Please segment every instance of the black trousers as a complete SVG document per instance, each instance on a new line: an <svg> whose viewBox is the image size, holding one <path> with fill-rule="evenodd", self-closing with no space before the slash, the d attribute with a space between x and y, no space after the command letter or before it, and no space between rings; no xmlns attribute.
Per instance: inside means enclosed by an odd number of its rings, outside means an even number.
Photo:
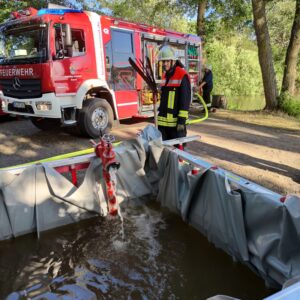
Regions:
<svg viewBox="0 0 300 300"><path fill-rule="evenodd" d="M162 139L163 141L166 140L173 139L177 138L186 137L187 132L186 127L185 125L184 130L180 131L178 131L176 127L172 127L158 126L158 128L162 135Z"/></svg>
<svg viewBox="0 0 300 300"><path fill-rule="evenodd" d="M211 95L210 95L212 90L210 87L209 89L203 88L203 100L204 100L206 104L210 104L211 102Z"/></svg>

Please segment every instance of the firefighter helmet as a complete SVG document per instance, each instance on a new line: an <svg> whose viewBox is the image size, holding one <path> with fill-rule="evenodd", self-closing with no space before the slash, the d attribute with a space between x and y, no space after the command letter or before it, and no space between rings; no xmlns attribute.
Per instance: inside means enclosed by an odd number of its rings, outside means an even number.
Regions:
<svg viewBox="0 0 300 300"><path fill-rule="evenodd" d="M168 45L164 45L160 50L158 53L158 61L169 60L177 60L177 58L174 49Z"/></svg>

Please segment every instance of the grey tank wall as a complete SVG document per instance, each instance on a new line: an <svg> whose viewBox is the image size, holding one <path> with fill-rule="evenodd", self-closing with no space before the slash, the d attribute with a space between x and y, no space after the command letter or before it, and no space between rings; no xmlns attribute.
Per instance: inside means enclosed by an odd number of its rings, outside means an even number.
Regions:
<svg viewBox="0 0 300 300"><path fill-rule="evenodd" d="M82 183L77 189L70 181L47 164L33 165L25 169L18 175L13 175L9 170L0 172L0 240L16 237L29 233L36 232L38 236L43 231L69 224L77 222L84 219L96 216L106 216L108 212L102 175L102 167L101 160L95 157L91 161ZM116 158L122 164L116 175L117 179L117 199L119 203L130 199L144 196L152 193L152 187L147 178L144 167L146 156L142 143L137 140L125 143L116 149Z"/></svg>
<svg viewBox="0 0 300 300"><path fill-rule="evenodd" d="M223 249L236 260L245 263L254 271L266 280L269 285L274 286L282 285L285 281L300 274L300 198L290 195L284 203L272 197L272 193L255 192L250 189L234 184L218 169L201 169L198 175L192 175L190 171L191 166L179 163L177 154L166 148L161 153L160 159L155 161L157 173L161 174L157 199L161 204L181 216L183 220L198 230L204 235L217 247Z"/></svg>

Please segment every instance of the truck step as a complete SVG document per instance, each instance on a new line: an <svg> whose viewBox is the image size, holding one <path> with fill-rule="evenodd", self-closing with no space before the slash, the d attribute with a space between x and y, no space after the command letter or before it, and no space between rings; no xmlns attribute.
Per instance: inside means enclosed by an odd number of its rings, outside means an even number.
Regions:
<svg viewBox="0 0 300 300"><path fill-rule="evenodd" d="M73 126L77 124L76 115L76 107L63 107L61 108L62 116L62 120L61 120L63 128L65 126Z"/></svg>
<svg viewBox="0 0 300 300"><path fill-rule="evenodd" d="M64 120L62 124L62 126L73 126L77 124L77 121L75 120Z"/></svg>

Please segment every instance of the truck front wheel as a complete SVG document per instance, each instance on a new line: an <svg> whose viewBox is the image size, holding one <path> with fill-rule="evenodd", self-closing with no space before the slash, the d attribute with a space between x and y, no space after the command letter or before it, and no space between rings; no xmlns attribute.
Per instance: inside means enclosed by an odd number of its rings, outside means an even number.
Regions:
<svg viewBox="0 0 300 300"><path fill-rule="evenodd" d="M99 137L101 131L103 133L107 133L111 130L113 123L113 112L111 107L109 103L104 99L97 98L93 98L84 101L82 109L79 114L79 124L80 129L83 134L93 138Z"/></svg>
<svg viewBox="0 0 300 300"><path fill-rule="evenodd" d="M38 128L45 131L46 130L50 130L55 129L59 127L60 127L60 119L45 118L33 117L32 116L31 121L37 128Z"/></svg>

